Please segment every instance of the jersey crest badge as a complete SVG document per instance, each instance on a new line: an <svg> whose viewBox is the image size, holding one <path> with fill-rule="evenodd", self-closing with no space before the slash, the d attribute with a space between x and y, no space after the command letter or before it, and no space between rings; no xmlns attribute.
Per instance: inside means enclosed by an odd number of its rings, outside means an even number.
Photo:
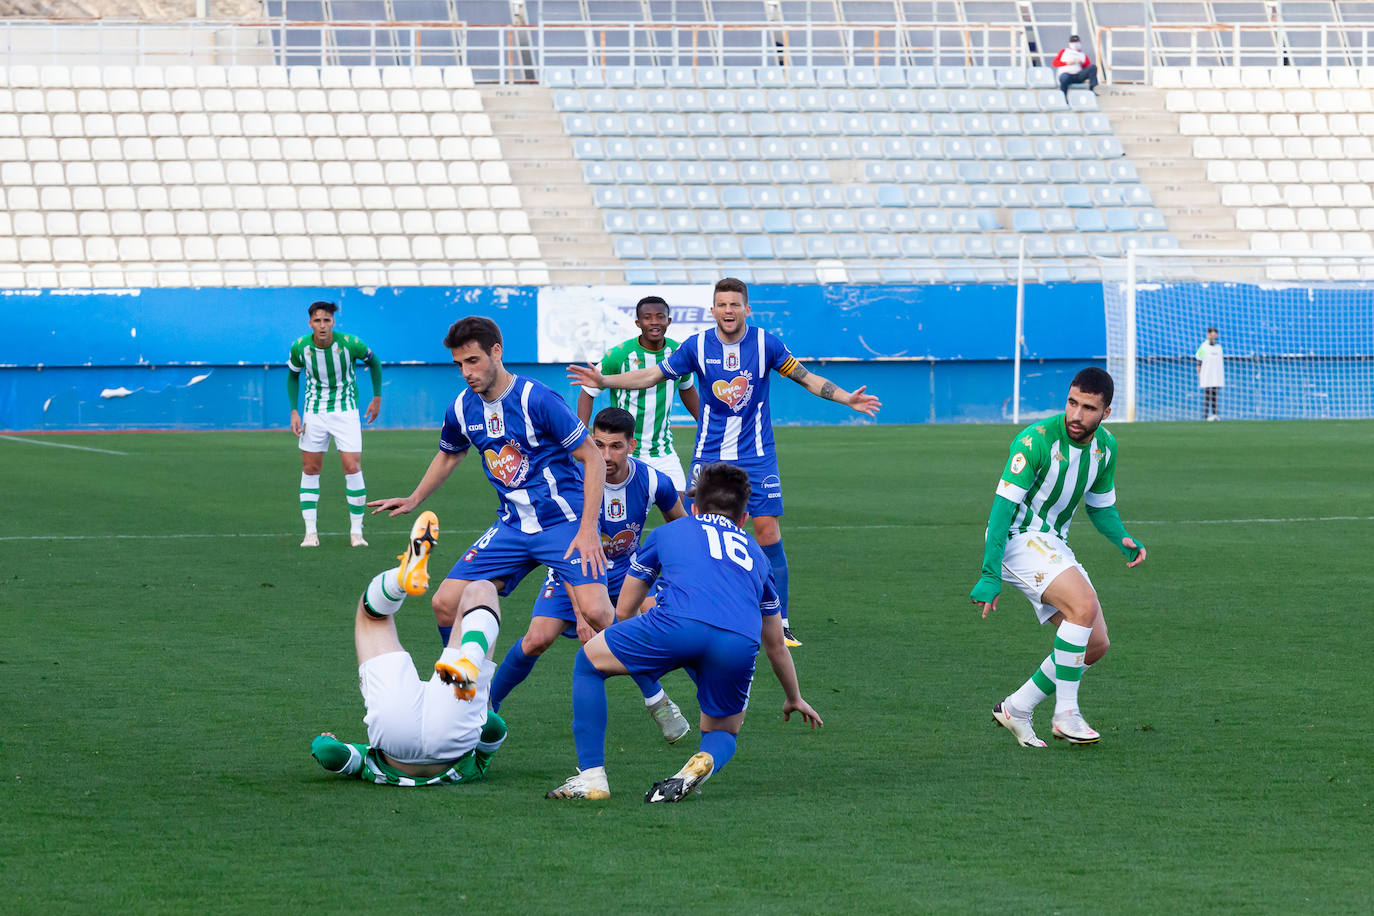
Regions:
<svg viewBox="0 0 1374 916"><path fill-rule="evenodd" d="M1018 451L1012 458L1010 464L1010 469L1012 474L1019 474L1025 469L1027 462L1025 455Z"/></svg>
<svg viewBox="0 0 1374 916"><path fill-rule="evenodd" d="M490 436L495 437L500 437L504 435L504 425L502 417L499 413L491 413L486 420L486 428Z"/></svg>
<svg viewBox="0 0 1374 916"><path fill-rule="evenodd" d="M721 379L714 381L712 385L712 393L729 407L734 412L738 413L748 401L752 391L752 374L745 370L734 378L728 381Z"/></svg>
<svg viewBox="0 0 1374 916"><path fill-rule="evenodd" d="M507 442L499 452L489 449L484 450L483 454L489 473L507 487L516 487L524 481L529 471L529 459L514 444Z"/></svg>
<svg viewBox="0 0 1374 916"><path fill-rule="evenodd" d="M605 510L606 519L609 521L617 521L625 517L626 511L622 498L616 497L611 499Z"/></svg>
<svg viewBox="0 0 1374 916"><path fill-rule="evenodd" d="M740 365L739 354L734 350L730 350L724 354L724 368L728 371L734 371L738 369Z"/></svg>

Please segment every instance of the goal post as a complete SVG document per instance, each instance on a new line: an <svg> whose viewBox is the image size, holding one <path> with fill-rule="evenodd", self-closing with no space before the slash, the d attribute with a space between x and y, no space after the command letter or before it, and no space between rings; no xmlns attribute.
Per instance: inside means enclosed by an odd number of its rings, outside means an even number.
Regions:
<svg viewBox="0 0 1374 916"><path fill-rule="evenodd" d="M1204 419L1213 409L1222 419L1374 418L1374 252L1285 254L1230 251L1132 250L1122 259L1102 262L1108 369L1117 382L1120 418L1128 421ZM1200 350L1210 326L1217 329L1221 370L1211 368L1214 350ZM1204 388L1218 399L1204 408ZM1206 376L1199 372L1199 354L1207 358Z"/></svg>

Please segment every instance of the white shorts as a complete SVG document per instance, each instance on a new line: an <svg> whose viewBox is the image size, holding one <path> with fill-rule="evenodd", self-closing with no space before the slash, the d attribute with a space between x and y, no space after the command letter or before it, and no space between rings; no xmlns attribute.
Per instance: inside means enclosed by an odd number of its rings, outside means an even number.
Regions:
<svg viewBox="0 0 1374 916"><path fill-rule="evenodd" d="M640 459L653 468L669 477L679 493L686 491L686 478L680 461L676 455L656 457L644 457Z"/></svg>
<svg viewBox="0 0 1374 916"><path fill-rule="evenodd" d="M299 439L300 450L304 452L326 452L331 437L338 452L360 453L362 449L362 440L360 416L357 409L350 410L303 414L303 431Z"/></svg>
<svg viewBox="0 0 1374 916"><path fill-rule="evenodd" d="M1030 601L1041 624L1046 624L1059 609L1042 602L1043 593L1059 575L1069 568L1077 568L1092 586L1087 572L1064 541L1052 532L1025 532L1009 537L1003 559L1002 580L1016 586Z"/></svg>
<svg viewBox="0 0 1374 916"><path fill-rule="evenodd" d="M487 707L490 685L496 666L488 659L483 662L475 696L467 701L455 699L452 687L443 683L436 673L422 684L409 652L397 651L374 657L359 667L359 683L366 707L365 723L370 743L398 762L415 764L444 763L457 759L475 747L487 718Z"/></svg>

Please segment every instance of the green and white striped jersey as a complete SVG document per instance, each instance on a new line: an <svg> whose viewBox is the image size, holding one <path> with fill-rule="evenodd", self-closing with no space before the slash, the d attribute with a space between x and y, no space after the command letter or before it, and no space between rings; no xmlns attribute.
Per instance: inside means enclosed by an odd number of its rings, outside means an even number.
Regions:
<svg viewBox="0 0 1374 916"><path fill-rule="evenodd" d="M611 389L612 405L623 409L634 415L636 423L635 435L639 445L634 457L638 458L675 456L669 420L675 394L678 389L691 388L695 378L689 375L676 382L666 380L648 389L638 390ZM678 342L666 338L662 350L655 351L642 348L637 337L626 341L610 350L601 360L600 371L606 375L619 374L662 363L679 347ZM593 397L600 393L600 389L584 388Z"/></svg>
<svg viewBox="0 0 1374 916"><path fill-rule="evenodd" d="M321 413L358 409L358 399L354 361L360 360L370 365L376 359L365 343L353 335L336 333L329 348L320 348L314 345L312 335L307 333L292 344L287 365L292 374L304 374L306 382L303 413Z"/></svg>
<svg viewBox="0 0 1374 916"><path fill-rule="evenodd" d="M1028 532L1052 532L1066 540L1073 515L1081 501L1092 508L1104 508L1115 504L1114 478L1117 448L1115 436L1103 426L1099 426L1090 442L1081 445L1073 441L1066 431L1064 413L1025 427L1011 443L1007 463L997 486L997 494L1017 504L1008 534Z"/></svg>

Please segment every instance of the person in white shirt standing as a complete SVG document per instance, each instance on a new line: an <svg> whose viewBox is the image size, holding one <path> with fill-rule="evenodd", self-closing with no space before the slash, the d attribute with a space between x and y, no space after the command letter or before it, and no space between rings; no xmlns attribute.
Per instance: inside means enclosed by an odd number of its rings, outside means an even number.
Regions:
<svg viewBox="0 0 1374 916"><path fill-rule="evenodd" d="M1195 354L1198 383L1203 395L1205 418L1209 421L1219 421L1219 396L1221 388L1225 385L1224 373L1223 350L1218 341L1218 330L1214 327L1209 327L1206 332L1206 340L1200 344Z"/></svg>
<svg viewBox="0 0 1374 916"><path fill-rule="evenodd" d="M1098 83L1096 66L1084 51L1078 35L1070 35L1067 47L1060 50L1051 64L1056 68L1059 85L1067 100L1069 87L1074 84L1087 82L1090 90L1095 91Z"/></svg>

